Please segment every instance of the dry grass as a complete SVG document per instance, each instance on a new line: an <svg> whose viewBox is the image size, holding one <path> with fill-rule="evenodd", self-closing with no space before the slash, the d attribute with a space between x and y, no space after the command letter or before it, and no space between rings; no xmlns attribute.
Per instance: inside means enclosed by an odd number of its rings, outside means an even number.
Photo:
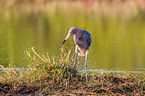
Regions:
<svg viewBox="0 0 145 96"><path fill-rule="evenodd" d="M23 70L19 72L15 70L11 70L14 69L10 66L11 69L3 69L4 74L1 76L0 81L0 94L5 95L13 95L32 94L37 94L42 95L40 94L51 95L56 95L60 94L67 95L73 95L71 94L78 95L95 95L99 94L114 95L144 95L145 93L145 74L141 73L135 74L134 75L128 74L113 73L109 73L97 74L98 75L91 74L87 77L89 77L89 85L86 85L85 80L85 76L80 73L75 69L73 72L71 81L68 80L71 69L74 59L74 55L72 55L70 50L67 50L67 52L63 52L63 47L61 50L61 54L56 57L51 58L47 55L40 55L32 48L31 50L27 51L26 52L26 53L31 61L31 63L28 67L29 70L24 72Z"/></svg>

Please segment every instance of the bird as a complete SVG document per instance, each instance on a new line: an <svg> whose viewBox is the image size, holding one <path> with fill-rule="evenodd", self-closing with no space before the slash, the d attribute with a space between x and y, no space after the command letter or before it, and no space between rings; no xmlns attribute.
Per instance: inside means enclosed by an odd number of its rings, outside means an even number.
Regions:
<svg viewBox="0 0 145 96"><path fill-rule="evenodd" d="M87 68L87 56L89 51L89 47L90 47L92 41L91 36L91 34L87 31L83 29L81 29L77 27L71 27L69 30L68 34L67 35L62 44L63 45L66 41L67 39L73 35L74 35L74 42L76 46L75 49L76 54L75 59L75 61L72 69L70 73L70 78L71 76L71 75L75 66L76 66L77 62L77 58L78 54L80 56L85 56L85 66L86 80L87 85L88 83Z"/></svg>

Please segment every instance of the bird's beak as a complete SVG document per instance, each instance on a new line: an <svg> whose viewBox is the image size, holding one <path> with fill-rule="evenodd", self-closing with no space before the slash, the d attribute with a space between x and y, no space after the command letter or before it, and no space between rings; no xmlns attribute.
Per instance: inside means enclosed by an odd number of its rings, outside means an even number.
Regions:
<svg viewBox="0 0 145 96"><path fill-rule="evenodd" d="M62 44L62 46L65 42L72 34L68 34Z"/></svg>
<svg viewBox="0 0 145 96"><path fill-rule="evenodd" d="M64 44L66 40L64 40L62 44L63 45Z"/></svg>

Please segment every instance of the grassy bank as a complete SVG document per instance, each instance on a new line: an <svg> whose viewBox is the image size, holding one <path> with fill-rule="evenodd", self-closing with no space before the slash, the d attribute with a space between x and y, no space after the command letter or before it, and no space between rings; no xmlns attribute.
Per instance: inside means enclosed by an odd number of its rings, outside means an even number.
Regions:
<svg viewBox="0 0 145 96"><path fill-rule="evenodd" d="M91 35L93 40L91 46L89 53L88 59L90 60L90 66L87 67L92 70L93 68L100 69L102 68L110 70L123 70L125 71L130 70L134 70L143 71L145 67L145 49L145 18L145 14L144 0L88 0L54 0L0 0L0 42L0 52L1 50L0 59L0 64L4 66L4 67L8 67L8 64L13 64L17 67L26 67L26 63L24 58L24 50L33 46L40 49L36 51L40 53L43 51L49 50L49 54L58 54L58 49L56 49L61 47L61 43L64 39L68 32L69 28L75 26L88 31ZM66 42L66 46L72 49L75 47L72 38Z"/></svg>
<svg viewBox="0 0 145 96"><path fill-rule="evenodd" d="M0 83L0 94L6 95L31 94L37 94L42 95L40 94L50 95L55 94L55 95L59 94L68 95L90 95L103 94L112 95L117 94L122 95L126 94L127 95L131 94L132 95L141 95L145 94L145 75L144 73L140 73L131 75L132 74L109 73L89 74L89 85L86 85L85 79L85 75L82 74L84 73L80 73L75 68L72 75L72 79L70 81L68 80L71 69L73 65L74 59L74 54L69 50L67 50L61 49L61 53L56 57L52 57L51 59L48 54L42 55L44 54L39 54L35 52L34 48L30 49L32 50L25 51L28 56L31 63L32 64L28 65L28 69L27 71L21 70L22 71L11 70L13 69L10 65L9 69L3 69L4 74L2 76L1 74Z"/></svg>

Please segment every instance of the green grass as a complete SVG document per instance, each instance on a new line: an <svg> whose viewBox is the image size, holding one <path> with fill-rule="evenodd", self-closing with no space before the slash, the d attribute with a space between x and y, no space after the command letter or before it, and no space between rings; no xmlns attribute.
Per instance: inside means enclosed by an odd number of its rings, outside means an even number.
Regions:
<svg viewBox="0 0 145 96"><path fill-rule="evenodd" d="M21 70L22 71L13 70L12 71L13 67L9 66L10 69L7 69L3 68L3 74L1 75L0 82L0 94L6 95L12 95L33 94L37 94L42 95L40 94L51 95L56 95L60 94L67 95L97 95L101 94L108 95L141 95L145 94L145 74L143 73L133 74L109 73L105 73L93 74L91 73L88 75L89 79L89 85L86 84L85 80L85 76L83 73L79 73L78 70L74 69L71 80L69 82L69 76L72 66L73 66L74 58L75 57L71 50L64 48L61 49L61 53L56 57L51 57L47 54L37 54L33 47L32 49L31 49L25 52L29 58L28 59L32 62L28 65L28 69L27 71Z"/></svg>

